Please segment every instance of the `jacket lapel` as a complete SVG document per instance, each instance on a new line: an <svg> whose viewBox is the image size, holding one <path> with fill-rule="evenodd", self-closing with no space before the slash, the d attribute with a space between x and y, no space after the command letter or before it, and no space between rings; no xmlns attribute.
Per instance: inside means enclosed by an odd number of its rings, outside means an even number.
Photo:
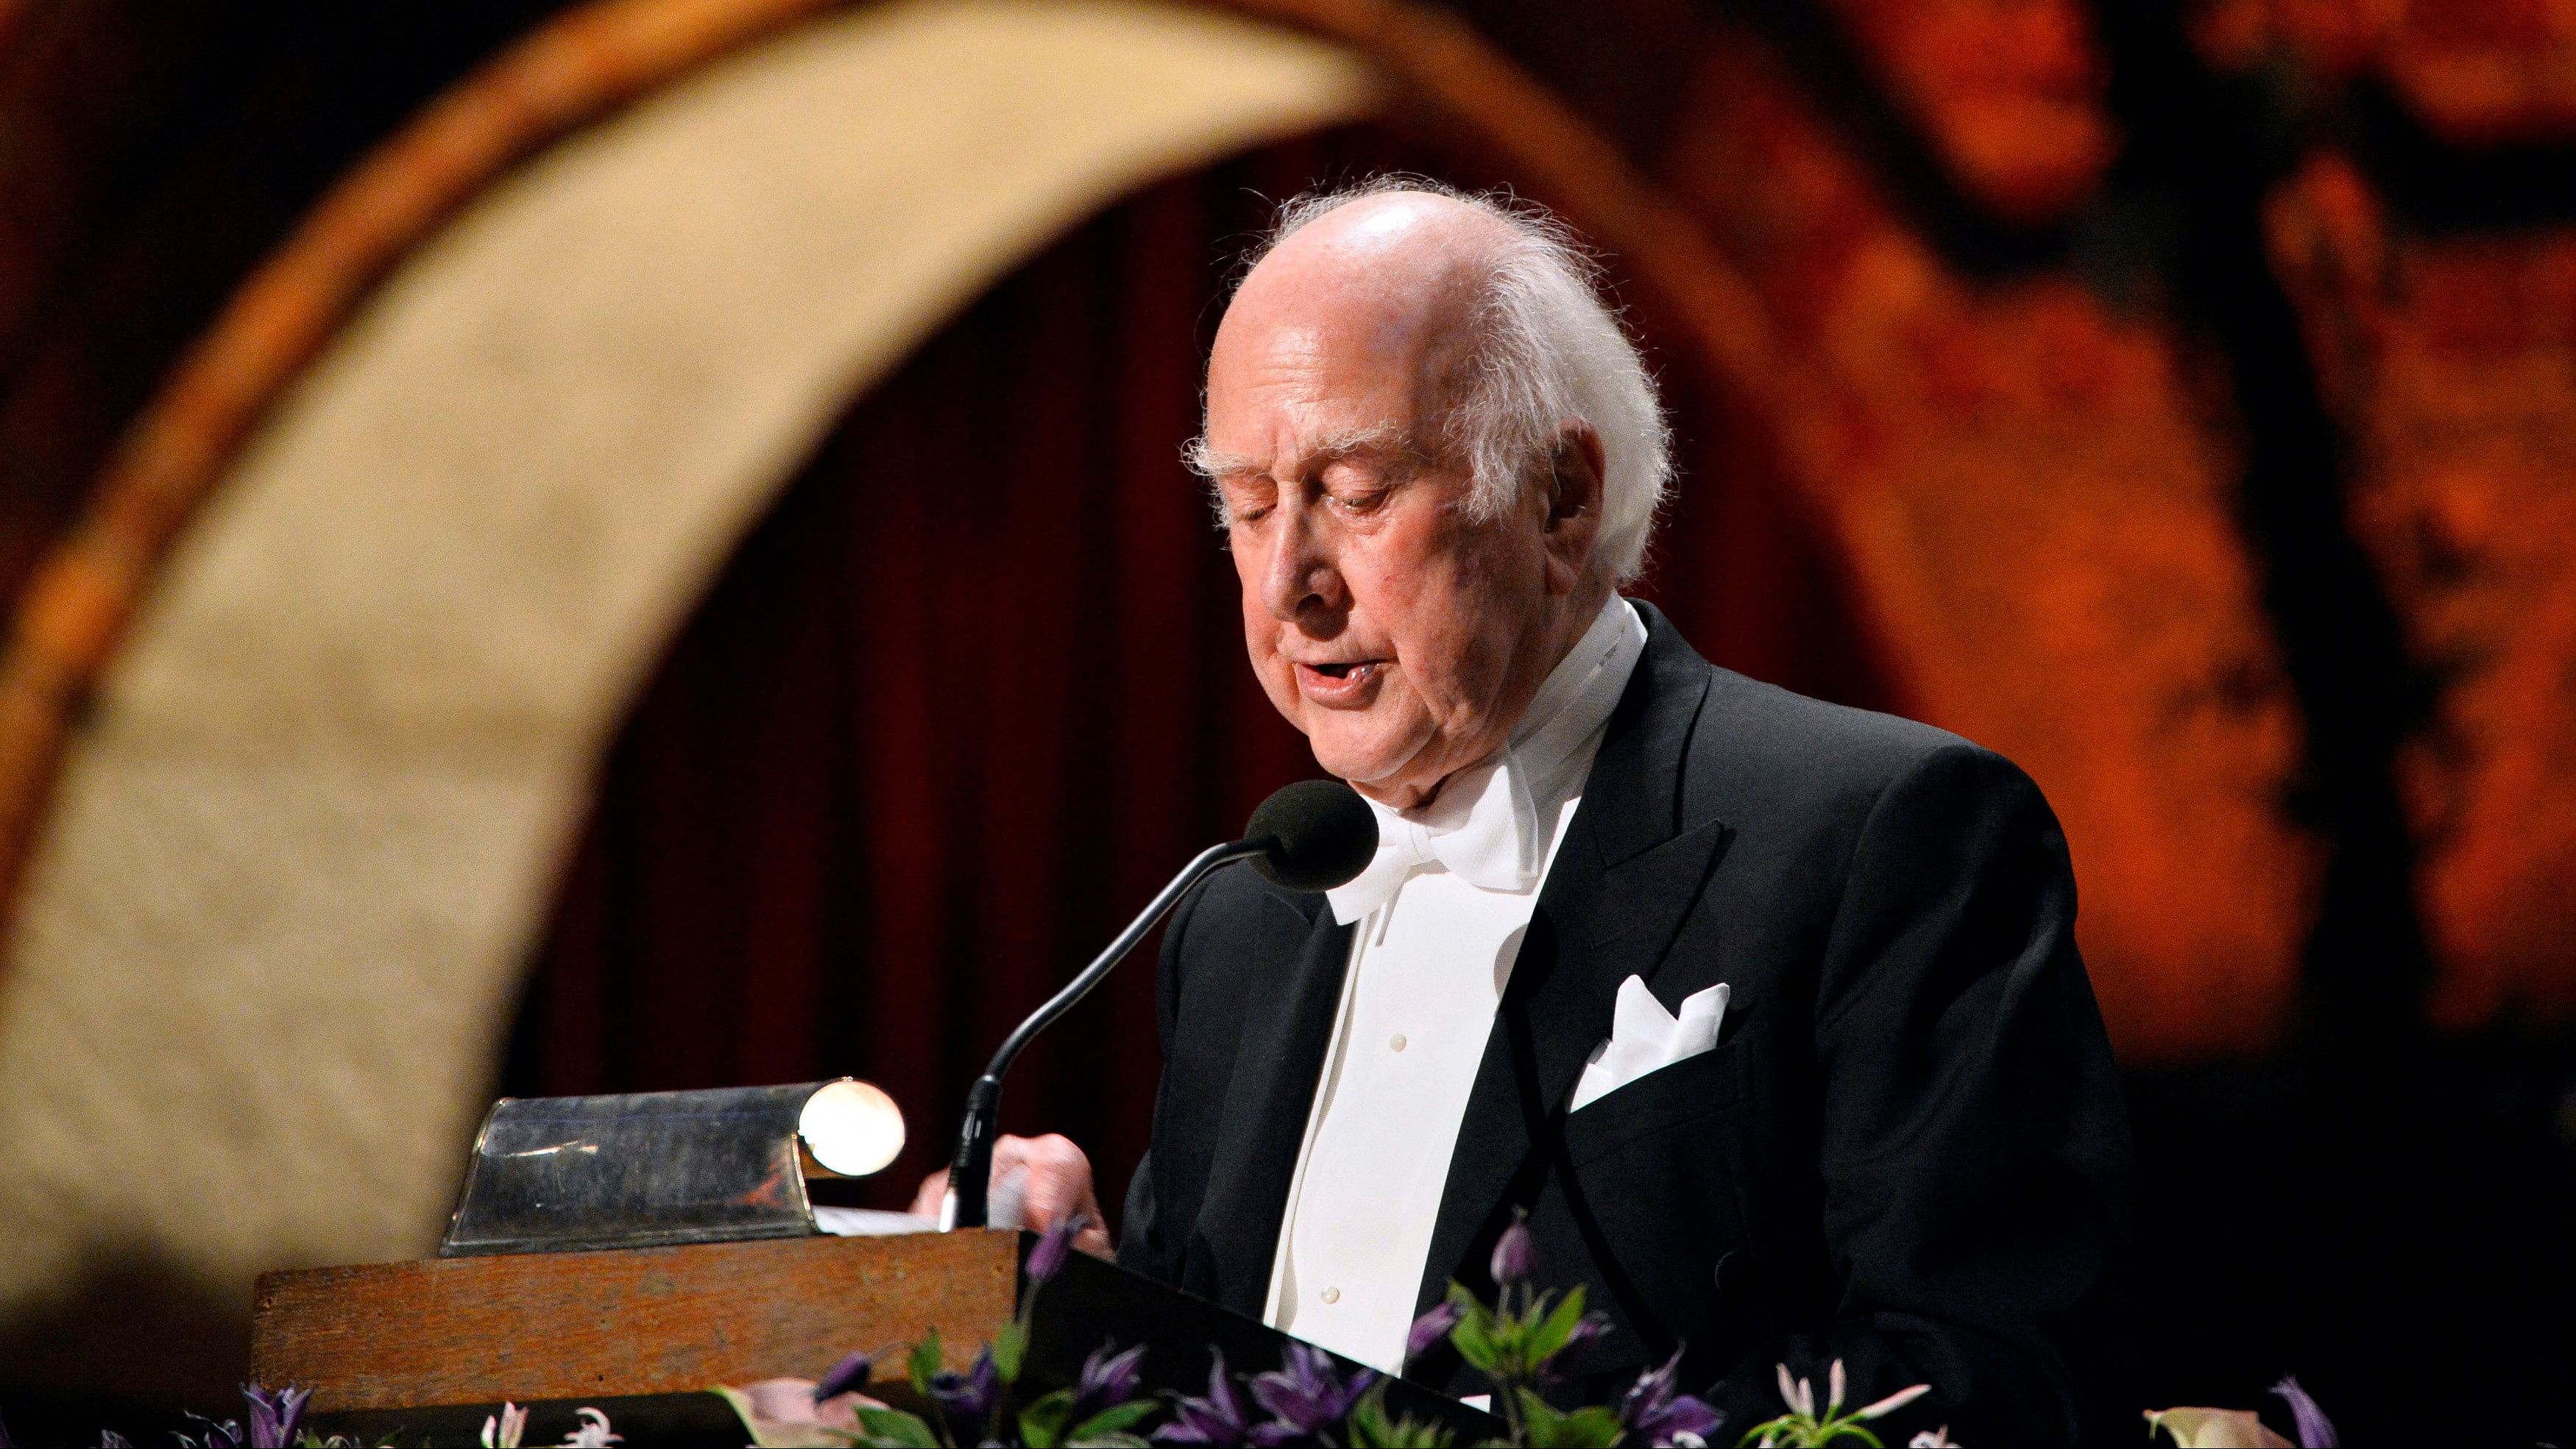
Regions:
<svg viewBox="0 0 2576 1449"><path fill-rule="evenodd" d="M1652 979L1729 833L1722 820L1684 820L1682 767L1711 671L1652 606L1637 605L1650 630L1646 651L1609 725L1574 819L1541 891L1462 1120L1417 1300L1426 1309L1457 1275L1472 1283L1484 1275L1466 1256L1501 1226L1501 1209L1535 1191L1547 1143L1591 1049L1609 1033L1616 990L1629 974Z"/></svg>
<svg viewBox="0 0 2576 1449"><path fill-rule="evenodd" d="M1196 1232L1211 1258L1212 1281L1187 1285L1234 1311L1257 1317L1263 1310L1287 1197L1342 993L1354 927L1337 924L1320 897L1273 894L1266 898L1261 935L1246 966L1257 983L1248 995L1236 1066L1228 1085Z"/></svg>

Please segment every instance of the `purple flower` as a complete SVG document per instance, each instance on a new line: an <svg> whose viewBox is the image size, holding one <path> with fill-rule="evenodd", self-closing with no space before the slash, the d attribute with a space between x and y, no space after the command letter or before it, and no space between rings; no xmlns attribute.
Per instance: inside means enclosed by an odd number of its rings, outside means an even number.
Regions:
<svg viewBox="0 0 2576 1449"><path fill-rule="evenodd" d="M1498 1287L1526 1281L1535 1269L1535 1249L1525 1223L1525 1214L1516 1213L1515 1220L1499 1237L1493 1250L1490 1266L1492 1276Z"/></svg>
<svg viewBox="0 0 2576 1449"><path fill-rule="evenodd" d="M1454 1303L1443 1300L1416 1319L1409 1332L1406 1349L1406 1359L1418 1356L1446 1339L1462 1318L1462 1310Z"/></svg>
<svg viewBox="0 0 2576 1449"><path fill-rule="evenodd" d="M1111 1344L1105 1343L1087 1357L1080 1372L1071 1417L1077 1421L1095 1412L1126 1402L1134 1396L1140 1377L1145 1348L1142 1344L1121 1353L1113 1353Z"/></svg>
<svg viewBox="0 0 2576 1449"><path fill-rule="evenodd" d="M1564 1343L1537 1365L1537 1374L1542 1382L1555 1383L1561 1380L1556 1366L1565 1356L1606 1336L1610 1330L1610 1323L1606 1314L1594 1312L1585 1314L1573 1327Z"/></svg>
<svg viewBox="0 0 2576 1449"><path fill-rule="evenodd" d="M1212 1349L1213 1360L1206 1398L1179 1397L1173 1402L1173 1420L1157 1429L1152 1437L1159 1442L1219 1446L1223 1449L1235 1449L1249 1442L1252 1431L1246 1412L1221 1352Z"/></svg>
<svg viewBox="0 0 2576 1449"><path fill-rule="evenodd" d="M1651 1444L1669 1444L1686 1434L1705 1439L1725 1417L1695 1396L1674 1393L1680 1355L1678 1350L1662 1367L1644 1372L1622 1398L1618 1407L1621 1424L1631 1433Z"/></svg>
<svg viewBox="0 0 2576 1449"><path fill-rule="evenodd" d="M2272 1387L2271 1392L2285 1400L2290 1407L2301 1449L2339 1449L2339 1437L2334 1427L2319 1405L2298 1383L2294 1375L2289 1375Z"/></svg>
<svg viewBox="0 0 2576 1449"><path fill-rule="evenodd" d="M866 1386L873 1364L871 1356L864 1352L852 1352L836 1363L816 1384L811 1397L817 1403Z"/></svg>
<svg viewBox="0 0 2576 1449"><path fill-rule="evenodd" d="M1306 1344L1290 1344L1284 1368L1257 1376L1251 1383L1253 1398L1276 1418L1278 1426L1301 1436L1312 1436L1339 1425L1379 1376L1373 1371L1360 1368L1345 1382L1336 1371L1329 1354Z"/></svg>
<svg viewBox="0 0 2576 1449"><path fill-rule="evenodd" d="M931 1377L929 1388L930 1397L953 1424L965 1424L977 1432L989 1420L999 1400L999 1376L988 1345L978 1356L971 1370L964 1374L944 1369Z"/></svg>
<svg viewBox="0 0 2576 1449"><path fill-rule="evenodd" d="M240 1387L250 1415L248 1444L253 1449L287 1449L293 1442L311 1391L290 1386L271 1393L260 1385L244 1383Z"/></svg>
<svg viewBox="0 0 2576 1449"><path fill-rule="evenodd" d="M1030 1252L1026 1265L1027 1274L1033 1284L1043 1284L1050 1281L1060 1272L1067 1260L1073 1240L1088 1224L1087 1215L1074 1213L1061 1218L1056 1225L1045 1232Z"/></svg>

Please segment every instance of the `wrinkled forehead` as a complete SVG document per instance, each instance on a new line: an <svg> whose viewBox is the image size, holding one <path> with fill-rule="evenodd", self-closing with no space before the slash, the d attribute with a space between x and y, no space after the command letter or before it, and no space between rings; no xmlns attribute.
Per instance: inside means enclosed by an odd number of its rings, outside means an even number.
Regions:
<svg viewBox="0 0 2576 1449"><path fill-rule="evenodd" d="M1266 466L1289 466L1290 460L1413 446L1436 428L1459 359L1467 349L1471 293L1451 284L1454 267L1427 274L1420 268L1370 269L1344 248L1317 255L1274 255L1248 278L1221 323L1207 372L1207 442L1213 451L1262 457Z"/></svg>

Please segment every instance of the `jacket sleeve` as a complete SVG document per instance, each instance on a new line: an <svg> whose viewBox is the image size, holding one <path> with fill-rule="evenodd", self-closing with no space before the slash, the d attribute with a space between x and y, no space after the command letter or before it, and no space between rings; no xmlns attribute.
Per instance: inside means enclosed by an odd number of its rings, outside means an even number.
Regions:
<svg viewBox="0 0 2576 1449"><path fill-rule="evenodd" d="M1116 1259L1122 1267L1159 1281L1178 1284L1182 1266L1178 1230L1158 1218L1155 1151L1162 1125L1167 1119L1162 1098L1170 1089L1170 1069L1179 1000L1182 956L1189 925L1207 890L1204 883L1183 896L1166 925L1158 953L1157 994L1158 1041L1166 1066L1158 1086L1155 1117L1157 1140L1141 1158L1128 1188L1121 1219Z"/></svg>
<svg viewBox="0 0 2576 1449"><path fill-rule="evenodd" d="M1831 1361L1844 1360L1857 1403L1921 1381L1934 1390L1914 1408L1876 1427L1891 1444L1937 1423L1968 1444L2073 1444L2112 1434L2125 1443L2138 1427L2105 1419L2120 1367L2110 1328L2131 1192L2128 1127L2107 1039L2073 936L2075 888L2062 831L2034 783L2000 755L1957 743L1924 755L1883 790L1860 830L1820 962L1814 1017L1823 1231L1840 1298L1831 1322L1781 1344L1780 1359L1823 1391ZM1746 1360L1717 1390L1730 1438L1782 1411L1773 1364Z"/></svg>

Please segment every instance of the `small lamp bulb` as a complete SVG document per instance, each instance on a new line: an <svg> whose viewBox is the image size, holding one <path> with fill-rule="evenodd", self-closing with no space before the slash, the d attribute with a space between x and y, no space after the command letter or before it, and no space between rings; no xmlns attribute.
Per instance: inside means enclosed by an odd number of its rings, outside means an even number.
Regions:
<svg viewBox="0 0 2576 1449"><path fill-rule="evenodd" d="M880 1172L895 1160L907 1139L902 1114L890 1095L871 1083L845 1078L825 1084L808 1099L800 1114L799 1134L813 1159L830 1172L850 1179Z"/></svg>

